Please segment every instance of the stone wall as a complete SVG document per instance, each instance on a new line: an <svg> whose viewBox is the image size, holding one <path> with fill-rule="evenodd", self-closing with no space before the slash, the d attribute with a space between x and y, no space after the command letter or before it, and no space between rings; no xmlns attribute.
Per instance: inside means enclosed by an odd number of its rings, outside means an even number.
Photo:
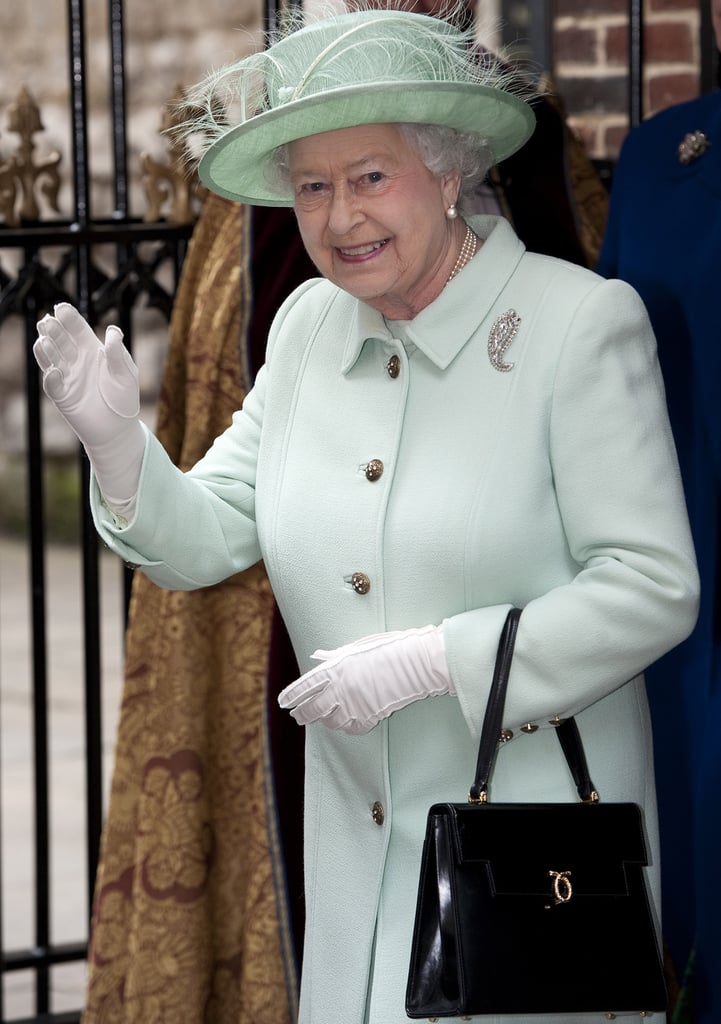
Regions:
<svg viewBox="0 0 721 1024"><path fill-rule="evenodd" d="M139 161L142 152L162 155L166 144L160 132L163 108L178 86L189 86L214 66L240 57L260 45L261 0L124 0L123 4L126 65L126 101L130 167L133 183L131 212L141 216L146 204L139 186ZM39 157L56 149L63 155L64 183L60 206L67 214L71 199L68 180L71 145L66 0L33 0L29 3L0 3L0 160L10 152L15 140L7 128L7 111L24 85L38 102L45 129L36 139ZM92 214L100 217L112 212L111 122L109 117L110 63L108 5L100 0L86 0L86 86L89 117L89 159L93 190Z"/></svg>

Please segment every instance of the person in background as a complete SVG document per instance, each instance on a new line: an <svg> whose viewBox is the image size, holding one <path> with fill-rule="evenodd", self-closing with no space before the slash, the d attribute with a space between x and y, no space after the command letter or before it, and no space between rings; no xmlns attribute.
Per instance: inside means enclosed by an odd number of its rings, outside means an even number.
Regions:
<svg viewBox="0 0 721 1024"><path fill-rule="evenodd" d="M63 304L39 323L35 350L46 392L79 435L93 468L91 501L98 531L111 548L169 591L206 588L263 559L302 673L278 698L305 732L305 860L306 922L299 1019L306 1024L401 1024L421 846L428 804L464 793L475 756L501 626L511 605L522 606L496 789L497 799L575 800L575 790L558 757L553 726L575 714L601 796L643 805L651 852L650 889L659 914L652 752L642 669L690 633L697 612L697 575L652 332L638 295L624 282L607 282L574 264L528 252L504 217L466 213L487 170L520 148L534 129L526 91L496 59L475 60L465 34L435 17L377 10L331 16L285 35L265 51L215 74L198 90L209 118L190 127L204 138L201 179L220 196L249 204L293 206L304 244L320 275L295 289L273 320L264 366L232 424L185 474L138 419L137 374L116 327L107 328L104 346L75 310ZM216 113L223 93L248 100L235 123Z"/></svg>
<svg viewBox="0 0 721 1024"><path fill-rule="evenodd" d="M690 638L647 669L647 681L655 736L663 867L664 931L683 988L678 1020L689 1019L698 1024L716 1024L721 1018L721 889L717 881L721 853L721 816L718 812L721 770L721 306L717 298L721 261L721 91L716 91L660 112L635 128L625 139L613 178L608 225L597 269L603 276L627 280L643 298L655 331L671 423L677 447L701 579L701 602L698 622ZM721 48L721 0L710 0L716 43ZM680 1017L690 1003L689 1018Z"/></svg>

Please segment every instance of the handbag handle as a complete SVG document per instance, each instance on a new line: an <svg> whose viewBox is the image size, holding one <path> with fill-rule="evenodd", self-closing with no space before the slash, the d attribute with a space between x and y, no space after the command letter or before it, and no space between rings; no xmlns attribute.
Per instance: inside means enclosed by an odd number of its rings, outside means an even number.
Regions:
<svg viewBox="0 0 721 1024"><path fill-rule="evenodd" d="M513 607L508 614L500 637L491 686L483 722L475 778L470 790L468 800L475 803L487 803L488 786L498 746L509 676L521 610ZM582 741L575 719L571 717L558 723L556 729L560 744L572 775L581 801L588 803L598 802L599 798L590 777Z"/></svg>

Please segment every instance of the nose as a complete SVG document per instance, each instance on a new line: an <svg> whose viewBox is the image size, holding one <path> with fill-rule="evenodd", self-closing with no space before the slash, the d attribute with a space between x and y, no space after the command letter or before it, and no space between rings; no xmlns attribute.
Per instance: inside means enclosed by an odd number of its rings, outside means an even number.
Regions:
<svg viewBox="0 0 721 1024"><path fill-rule="evenodd" d="M360 201L351 188L336 188L332 191L328 215L328 226L332 233L337 236L346 235L364 219Z"/></svg>

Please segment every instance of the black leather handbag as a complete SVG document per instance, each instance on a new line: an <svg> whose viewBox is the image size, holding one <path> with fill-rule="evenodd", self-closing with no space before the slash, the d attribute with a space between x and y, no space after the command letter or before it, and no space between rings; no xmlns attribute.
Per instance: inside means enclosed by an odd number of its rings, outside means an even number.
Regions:
<svg viewBox="0 0 721 1024"><path fill-rule="evenodd" d="M665 1010L667 1001L662 964L642 871L647 859L641 811L638 805L601 803L590 779L577 724L571 717L556 729L582 802L492 804L486 797L500 732L507 684L520 611L513 608L504 626L482 731L476 775L467 803L437 803L428 811L406 998L406 1013L411 1018L465 1017L488 1014L636 1013Z"/></svg>

